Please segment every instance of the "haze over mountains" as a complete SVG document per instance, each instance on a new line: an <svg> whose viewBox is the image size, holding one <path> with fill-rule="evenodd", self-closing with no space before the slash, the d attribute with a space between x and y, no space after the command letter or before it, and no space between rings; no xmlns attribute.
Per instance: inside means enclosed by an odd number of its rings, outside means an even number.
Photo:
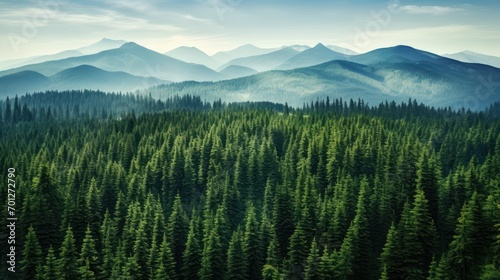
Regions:
<svg viewBox="0 0 500 280"><path fill-rule="evenodd" d="M475 110L482 109L491 102L500 101L500 69L492 66L500 66L500 58L469 52L443 56L405 46L378 49L361 55L343 48L318 44L313 47L295 45L272 49L264 49L251 45L245 45L230 51L219 52L211 56L194 47L180 47L163 54L151 50L132 42L104 39L99 42L89 46L52 55L7 62L0 62L0 66L16 65L0 72L0 98L37 91L72 89L99 89L105 91L126 91L153 92L160 97L180 94L197 94L211 101L220 98L226 101L271 101L300 106L305 102L328 96L357 99L362 98L374 105L387 100L405 101L412 98L430 105L439 106L468 107ZM161 84L167 84L147 90L142 90Z"/></svg>
<svg viewBox="0 0 500 280"><path fill-rule="evenodd" d="M74 50L69 50L50 55L47 55L11 60L0 62L0 70L5 70L11 68L15 68L20 67L26 65L40 63L53 60L65 59L66 58L79 56L93 54L106 50L117 48L121 46L127 42L123 40L115 40L104 38L101 40L93 44Z"/></svg>
<svg viewBox="0 0 500 280"><path fill-rule="evenodd" d="M451 54L447 54L443 55L443 56L461 61L466 62L473 63L477 63L490 65L495 67L500 68L500 57L491 56L473 52L469 51L458 52L460 53Z"/></svg>
<svg viewBox="0 0 500 280"><path fill-rule="evenodd" d="M1 92L6 93L13 91L31 92L40 91L40 87L46 90L79 90L88 89L99 90L109 92L125 92L167 83L166 81L151 77L142 77L134 76L124 72L110 72L88 65L82 65L67 69L48 77L37 72L28 70L7 75L0 77Z"/></svg>

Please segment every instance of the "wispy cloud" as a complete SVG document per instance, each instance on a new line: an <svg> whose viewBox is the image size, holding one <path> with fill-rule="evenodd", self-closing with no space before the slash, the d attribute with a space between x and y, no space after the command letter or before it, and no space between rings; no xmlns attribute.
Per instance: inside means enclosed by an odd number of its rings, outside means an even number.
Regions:
<svg viewBox="0 0 500 280"><path fill-rule="evenodd" d="M422 6L410 5L406 5L401 7L402 10L408 13L413 14L421 14L440 15L447 14L461 11L463 10L462 8L443 6Z"/></svg>
<svg viewBox="0 0 500 280"><path fill-rule="evenodd" d="M188 15L183 15L182 17L189 20L196 21L208 22L212 20L200 18L187 14Z"/></svg>

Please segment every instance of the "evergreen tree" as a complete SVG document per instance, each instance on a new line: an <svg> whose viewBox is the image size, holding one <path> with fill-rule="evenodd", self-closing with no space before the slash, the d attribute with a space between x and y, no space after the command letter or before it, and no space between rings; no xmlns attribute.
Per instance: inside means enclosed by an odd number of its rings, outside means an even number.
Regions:
<svg viewBox="0 0 500 280"><path fill-rule="evenodd" d="M78 279L78 269L77 262L78 254L75 247L75 242L72 230L69 225L66 232L65 238L61 246L58 262L58 269L62 279L67 280L71 280Z"/></svg>
<svg viewBox="0 0 500 280"><path fill-rule="evenodd" d="M261 238L260 234L259 225L257 220L254 206L250 205L248 208L246 218L244 238L244 247L243 247L246 259L247 259L247 274L250 279L260 279L263 263L263 258L261 254L262 250Z"/></svg>
<svg viewBox="0 0 500 280"><path fill-rule="evenodd" d="M239 229L235 231L234 230L231 240L229 244L228 254L227 269L226 279L234 280L239 279L248 279L246 271L248 266L246 262L246 256L244 251L243 240L243 235Z"/></svg>
<svg viewBox="0 0 500 280"><path fill-rule="evenodd" d="M34 279L37 273L37 269L42 263L42 251L35 231L33 227L30 227L27 234L22 253L22 259L20 262L22 275L23 279Z"/></svg>
<svg viewBox="0 0 500 280"><path fill-rule="evenodd" d="M89 226L87 228L83 242L80 255L78 261L81 271L85 271L88 275L87 271L90 270L94 276L97 271L98 259L98 254L96 250L96 245Z"/></svg>
<svg viewBox="0 0 500 280"><path fill-rule="evenodd" d="M48 251L46 258L45 264L41 269L38 274L37 279L59 279L59 272L57 267L57 263L53 248L51 246Z"/></svg>
<svg viewBox="0 0 500 280"><path fill-rule="evenodd" d="M98 278L103 279L110 278L113 266L113 261L114 255L116 248L116 228L114 222L111 218L109 212L106 210L100 232L101 239L101 262L98 269Z"/></svg>
<svg viewBox="0 0 500 280"><path fill-rule="evenodd" d="M220 242L220 234L215 230L210 231L210 232L204 247L201 260L201 268L199 272L199 279L204 280L209 280L224 279L224 265L223 250L222 246Z"/></svg>
<svg viewBox="0 0 500 280"><path fill-rule="evenodd" d="M450 245L450 253L449 257L450 265L454 272L454 276L458 279L477 279L480 275L481 269L484 259L485 242L482 227L482 218L479 212L479 207L477 199L477 194L475 191L469 202L464 203L461 211L461 215L458 222L453 239Z"/></svg>
<svg viewBox="0 0 500 280"><path fill-rule="evenodd" d="M319 262L320 260L319 253L316 240L314 239L311 245L311 247L309 255L307 259L307 263L305 271L305 279L308 280L314 280L319 279L318 270Z"/></svg>
<svg viewBox="0 0 500 280"><path fill-rule="evenodd" d="M181 273L182 261L182 255L185 249L187 237L189 226L189 221L181 203L181 196L177 194L174 201L171 214L168 221L168 225L167 229L169 241L172 248L172 252L174 256L174 260L176 264L176 273L179 274Z"/></svg>
<svg viewBox="0 0 500 280"><path fill-rule="evenodd" d="M186 246L186 248L183 254L183 261L182 276L186 279L191 279L195 280L198 279L198 272L201 267L201 250L199 242L199 237L197 227L198 221L196 217L191 218L190 226Z"/></svg>
<svg viewBox="0 0 500 280"><path fill-rule="evenodd" d="M428 203L423 190L417 188L414 198L413 207L410 212L408 218L403 217L402 222L404 219L402 238L404 246L403 259L403 273L408 277L418 279L425 279L436 248L436 230L428 209Z"/></svg>
<svg viewBox="0 0 500 280"><path fill-rule="evenodd" d="M176 279L175 263L172 252L170 248L172 246L168 242L166 235L164 235L159 249L158 257L157 262L155 265L156 268L154 277L158 280L160 276L167 275L167 278L162 279Z"/></svg>
<svg viewBox="0 0 500 280"><path fill-rule="evenodd" d="M22 216L22 222L26 225L34 226L32 227L37 233L42 250L47 251L51 243L59 244L60 240L59 226L61 209L60 204L60 197L51 177L47 166L43 165L38 169L38 175L33 179L32 188L28 191L26 200L23 205Z"/></svg>

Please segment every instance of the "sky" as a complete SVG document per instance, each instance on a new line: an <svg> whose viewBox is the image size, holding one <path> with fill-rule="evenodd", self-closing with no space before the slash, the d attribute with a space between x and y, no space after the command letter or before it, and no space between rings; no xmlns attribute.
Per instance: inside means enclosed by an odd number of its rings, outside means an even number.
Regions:
<svg viewBox="0 0 500 280"><path fill-rule="evenodd" d="M468 50L500 57L500 0L487 1L483 0L468 1L456 0L431 1L411 0L391 1L368 0L307 0L150 0L134 1L112 0L50 0L22 1L0 0L0 61L53 53L79 48L96 42L103 38L131 41L162 53L179 46L194 46L210 54L234 48L248 43L265 48L296 44L313 46L320 43L345 47L360 53L387 46L406 45L440 54L457 52Z"/></svg>

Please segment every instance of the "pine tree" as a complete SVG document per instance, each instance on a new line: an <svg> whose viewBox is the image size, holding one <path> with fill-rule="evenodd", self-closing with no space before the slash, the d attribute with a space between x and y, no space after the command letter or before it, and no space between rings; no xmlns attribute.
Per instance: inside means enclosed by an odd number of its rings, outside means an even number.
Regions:
<svg viewBox="0 0 500 280"><path fill-rule="evenodd" d="M59 272L57 267L57 263L53 248L51 246L48 251L48 253L46 257L45 265L43 266L39 272L39 276L37 276L37 279L59 279Z"/></svg>
<svg viewBox="0 0 500 280"><path fill-rule="evenodd" d="M91 270L88 260L85 260L85 264L79 268L79 275L81 280L94 280L96 279L94 271Z"/></svg>
<svg viewBox="0 0 500 280"><path fill-rule="evenodd" d="M198 231L197 227L199 222L196 216L191 218L190 226L185 250L183 253L183 261L182 276L186 279L191 279L195 280L198 279L198 272L201 267L201 251L199 238Z"/></svg>
<svg viewBox="0 0 500 280"><path fill-rule="evenodd" d="M279 271L278 272L279 263L278 256L277 237L274 230L272 230L272 238L270 242L269 246L267 250L267 256L265 265L263 266L262 275L263 279L266 280L275 279L278 277Z"/></svg>
<svg viewBox="0 0 500 280"><path fill-rule="evenodd" d="M163 274L167 275L168 277L162 279L176 279L175 263L171 249L171 247L165 234L164 235L159 249L157 262L155 265L156 268L154 277L157 279Z"/></svg>
<svg viewBox="0 0 500 280"><path fill-rule="evenodd" d="M226 279L231 280L243 279L247 279L247 268L248 266L246 262L246 256L244 251L243 240L243 235L239 229L235 231L234 230L231 240L229 244L228 254L227 269Z"/></svg>
<svg viewBox="0 0 500 280"><path fill-rule="evenodd" d="M12 110L11 103L9 97L7 97L5 101L5 105L4 120L5 123L8 123L12 121Z"/></svg>
<svg viewBox="0 0 500 280"><path fill-rule="evenodd" d="M320 258L318 249L316 239L314 239L311 245L311 247L309 255L307 259L307 263L305 271L305 279L308 280L315 280L319 279L318 273L318 269Z"/></svg>
<svg viewBox="0 0 500 280"><path fill-rule="evenodd" d="M75 242L72 230L69 225L66 232L65 238L61 246L58 262L58 269L62 279L67 280L71 280L78 279L78 270L77 261L78 255L75 246Z"/></svg>
<svg viewBox="0 0 500 280"><path fill-rule="evenodd" d="M22 259L20 263L22 275L23 279L34 279L37 273L37 269L42 263L42 251L35 231L33 227L30 227L27 234L22 253Z"/></svg>
<svg viewBox="0 0 500 280"><path fill-rule="evenodd" d="M84 271L90 270L94 275L97 271L98 259L98 254L96 250L96 245L89 226L87 228L83 242L80 255L78 261L81 271L86 270Z"/></svg>
<svg viewBox="0 0 500 280"><path fill-rule="evenodd" d="M100 232L101 239L101 262L98 268L98 275L100 279L105 279L110 277L112 272L114 255L116 248L116 228L114 222L111 218L109 212L106 210Z"/></svg>
<svg viewBox="0 0 500 280"><path fill-rule="evenodd" d="M102 212L101 201L101 195L97 187L97 181L92 177L90 185L87 191L86 198L87 210L88 212L86 216L87 217L91 232L94 237L99 237L100 224L102 220L101 210Z"/></svg>
<svg viewBox="0 0 500 280"><path fill-rule="evenodd" d="M61 210L60 203L61 199L50 175L48 167L43 165L38 169L38 174L33 180L32 187L27 194L27 201L23 204L22 222L26 225L34 226L32 227L37 233L42 250L46 251L52 243L58 244L60 241L59 227Z"/></svg>
<svg viewBox="0 0 500 280"><path fill-rule="evenodd" d="M189 221L185 212L182 206L181 197L178 193L175 198L170 217L169 216L167 231L170 244L172 247L172 252L174 256L174 260L176 264L176 273L180 275L181 271L182 263L182 255L185 249L187 237L189 226Z"/></svg>
<svg viewBox="0 0 500 280"><path fill-rule="evenodd" d="M458 223L450 247L450 253L449 257L450 265L454 272L454 276L458 279L475 279L479 277L484 258L484 252L486 244L487 244L484 239L484 231L482 228L482 218L479 211L480 211L477 198L477 194L475 191L469 202L464 203Z"/></svg>
<svg viewBox="0 0 500 280"><path fill-rule="evenodd" d="M215 280L224 278L224 263L223 250L222 246L220 242L220 234L215 230L211 230L205 243L202 255L201 262L201 268L199 272L199 278L202 280Z"/></svg>
<svg viewBox="0 0 500 280"><path fill-rule="evenodd" d="M262 250L260 231L258 221L256 217L254 205L251 205L248 207L245 224L244 243L244 252L247 259L247 274L250 279L260 279L263 263L263 258L261 254Z"/></svg>
<svg viewBox="0 0 500 280"><path fill-rule="evenodd" d="M145 230L146 224L146 220L142 220L136 232L136 237L133 248L133 253L131 263L133 263L132 267L136 270L130 270L133 271L132 275L138 279L148 279L150 270L148 266L148 261L147 256L149 255L148 248L147 236Z"/></svg>
<svg viewBox="0 0 500 280"><path fill-rule="evenodd" d="M418 279L424 279L427 275L429 266L432 260L432 256L434 255L436 246L436 239L437 233L432 219L428 209L428 203L423 190L421 189L417 189L414 198L413 207L410 212L408 218L402 217L405 222L402 229L404 231L401 233L404 246L403 260L403 271L405 276L408 277Z"/></svg>
<svg viewBox="0 0 500 280"><path fill-rule="evenodd" d="M448 266L448 262L449 262L446 256L447 255L442 255L442 256L439 261L433 260L430 267L429 271L429 275L426 280L452 280L451 272Z"/></svg>
<svg viewBox="0 0 500 280"><path fill-rule="evenodd" d="M425 151L421 156L417 165L417 188L422 189L428 202L429 212L433 220L436 221L438 214L438 199L437 192L440 187L439 182L441 178L440 174L441 172L440 166L437 158L434 154L430 155L428 151Z"/></svg>
<svg viewBox="0 0 500 280"><path fill-rule="evenodd" d="M387 279L398 279L400 272L400 268L402 260L400 255L398 255L400 247L398 248L399 244L398 233L393 222L387 234L387 239L385 244L382 250L381 257L380 257L383 270L385 274Z"/></svg>
<svg viewBox="0 0 500 280"><path fill-rule="evenodd" d="M292 210L291 197L286 186L278 186L275 197L273 211L273 227L275 228L278 239L278 257L280 260L285 258L288 254L289 240L294 231L293 208Z"/></svg>
<svg viewBox="0 0 500 280"><path fill-rule="evenodd" d="M318 266L318 271L317 276L318 274L318 279L324 280L331 279L335 273L334 269L334 265L332 257L332 254L329 254L327 246L325 246L321 257ZM334 254L336 253L334 250Z"/></svg>

